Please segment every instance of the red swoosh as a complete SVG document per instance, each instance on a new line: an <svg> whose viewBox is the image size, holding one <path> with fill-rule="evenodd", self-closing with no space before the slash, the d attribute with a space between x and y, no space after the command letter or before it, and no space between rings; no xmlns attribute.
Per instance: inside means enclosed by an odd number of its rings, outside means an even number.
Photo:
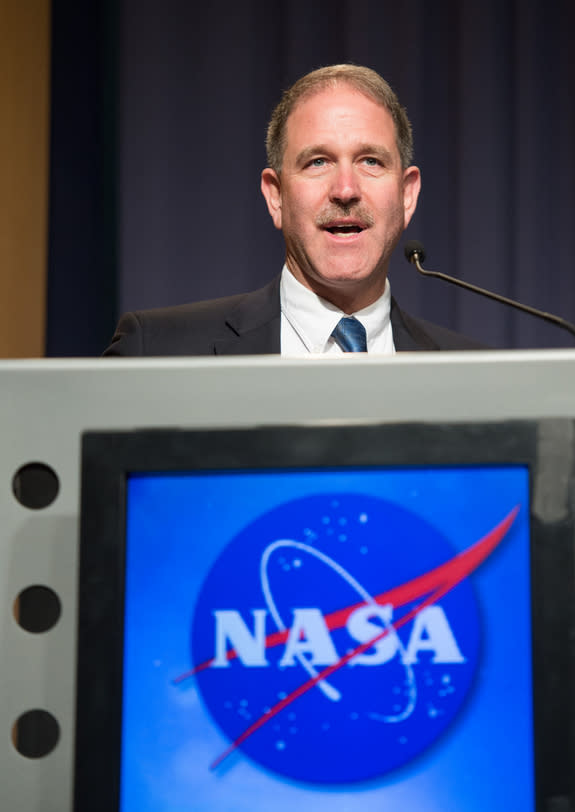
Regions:
<svg viewBox="0 0 575 812"><path fill-rule="evenodd" d="M453 586L470 573L488 556L507 533L519 510L517 505L501 523L482 539L444 564L410 581L374 596L374 602L383 605L391 603L396 609L428 593L447 581L454 579ZM350 615L359 608L366 605L365 600L334 611L324 616L327 628L331 631L345 626ZM179 684L199 672L211 666L215 658L211 658L175 678L172 684ZM289 632L288 629L274 632L266 637L265 648L271 648L286 642ZM237 657L236 649L230 649L226 655L229 662Z"/></svg>

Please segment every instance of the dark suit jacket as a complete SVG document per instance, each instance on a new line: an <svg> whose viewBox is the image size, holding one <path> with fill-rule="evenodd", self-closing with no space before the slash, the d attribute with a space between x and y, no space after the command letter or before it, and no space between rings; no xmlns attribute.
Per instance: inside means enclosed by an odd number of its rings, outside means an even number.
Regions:
<svg viewBox="0 0 575 812"><path fill-rule="evenodd" d="M280 276L258 291L209 301L125 314L120 320L111 344L104 356L190 356L279 354L281 317L279 288ZM394 343L397 351L469 350L481 349L481 345L449 330L412 317L402 311L392 298L391 319Z"/></svg>

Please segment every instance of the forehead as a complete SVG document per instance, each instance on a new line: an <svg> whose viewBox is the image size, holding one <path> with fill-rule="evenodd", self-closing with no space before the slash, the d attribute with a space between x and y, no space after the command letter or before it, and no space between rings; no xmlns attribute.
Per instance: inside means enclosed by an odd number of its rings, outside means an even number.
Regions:
<svg viewBox="0 0 575 812"><path fill-rule="evenodd" d="M350 85L339 85L319 90L298 102L287 119L286 132L285 157L291 156L314 144L352 146L354 142L382 146L398 155L395 126L391 115L387 109L370 97Z"/></svg>

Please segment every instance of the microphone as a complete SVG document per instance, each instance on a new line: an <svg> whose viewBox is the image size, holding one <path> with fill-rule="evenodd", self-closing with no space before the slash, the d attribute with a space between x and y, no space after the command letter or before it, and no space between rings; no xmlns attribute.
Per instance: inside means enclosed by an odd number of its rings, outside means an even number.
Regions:
<svg viewBox="0 0 575 812"><path fill-rule="evenodd" d="M475 285L450 276L441 272L426 270L421 265L425 260L425 251L422 243L416 240L411 240L406 243L404 251L406 259L415 266L418 272L424 276L437 278L471 291L488 298L512 307L547 321L566 330L575 336L575 325L560 317L521 303L504 296L497 294Z"/></svg>

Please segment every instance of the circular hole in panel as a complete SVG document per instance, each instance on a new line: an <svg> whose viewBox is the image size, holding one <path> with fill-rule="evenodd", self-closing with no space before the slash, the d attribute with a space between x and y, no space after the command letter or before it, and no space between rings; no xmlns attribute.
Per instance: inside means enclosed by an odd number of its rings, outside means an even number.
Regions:
<svg viewBox="0 0 575 812"><path fill-rule="evenodd" d="M14 602L13 609L14 616L18 624L27 631L33 633L40 633L48 631L55 626L61 616L61 603L57 593L50 588L38 585L34 585L22 590Z"/></svg>
<svg viewBox="0 0 575 812"><path fill-rule="evenodd" d="M18 502L25 507L32 509L44 509L54 502L59 492L59 480L55 471L49 466L42 463L34 462L23 466L14 474L12 485L14 495Z"/></svg>
<svg viewBox="0 0 575 812"><path fill-rule="evenodd" d="M32 759L44 757L54 750L58 742L60 734L60 727L54 716L45 710L35 709L23 713L14 724L12 732L12 738L15 748L21 755Z"/></svg>

